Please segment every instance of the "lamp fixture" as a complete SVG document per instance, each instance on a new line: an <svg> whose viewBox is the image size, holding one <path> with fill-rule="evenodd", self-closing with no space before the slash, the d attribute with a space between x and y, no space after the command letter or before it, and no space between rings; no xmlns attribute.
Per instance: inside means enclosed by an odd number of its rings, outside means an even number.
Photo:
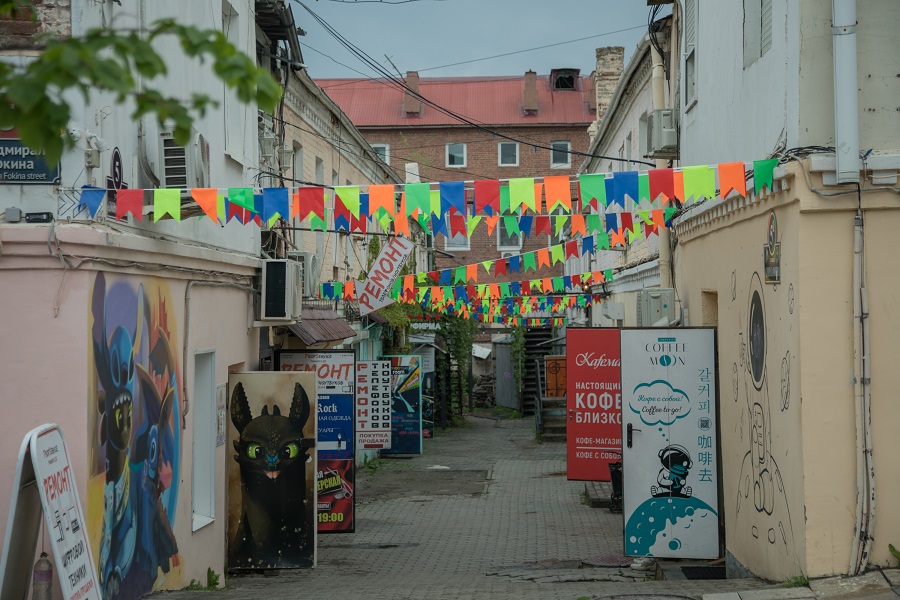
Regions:
<svg viewBox="0 0 900 600"><path fill-rule="evenodd" d="M260 150L260 156L262 160L267 161L273 159L275 154L276 138L273 132L269 131L263 131L259 138Z"/></svg>
<svg viewBox="0 0 900 600"><path fill-rule="evenodd" d="M284 144L278 147L278 160L279 170L283 173L289 169L292 165L294 156L294 151L288 144Z"/></svg>

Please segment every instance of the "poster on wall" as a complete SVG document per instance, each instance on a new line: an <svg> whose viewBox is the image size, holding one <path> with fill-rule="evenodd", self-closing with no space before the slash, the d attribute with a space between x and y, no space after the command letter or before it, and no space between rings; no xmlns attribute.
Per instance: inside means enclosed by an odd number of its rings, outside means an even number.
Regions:
<svg viewBox="0 0 900 600"><path fill-rule="evenodd" d="M133 599L161 589L177 589L184 586L184 563L175 534L180 489L183 448L181 341L173 297L165 279L116 275L99 272L94 275L90 294L88 322L88 427L89 453L86 520L99 580L105 598Z"/></svg>
<svg viewBox="0 0 900 600"><path fill-rule="evenodd" d="M390 360L356 362L356 442L357 448L368 449L389 449L391 445L391 399L392 381Z"/></svg>
<svg viewBox="0 0 900 600"><path fill-rule="evenodd" d="M391 448L382 453L399 454L422 454L422 425L421 376L420 355L399 355L381 357L391 362L392 372L392 435Z"/></svg>
<svg viewBox="0 0 900 600"><path fill-rule="evenodd" d="M621 461L622 442L621 435L622 403L620 372L620 331L616 329L568 328L566 332L566 355L555 370L565 372L565 394L567 406L567 478L571 480L592 481L611 481L609 464ZM548 374L552 367L547 366Z"/></svg>
<svg viewBox="0 0 900 600"><path fill-rule="evenodd" d="M354 496L355 476L355 380L355 350L281 350L276 353L277 369L283 372L312 372L316 374L318 429L317 436L318 528L319 533L352 533L355 529L355 500Z"/></svg>
<svg viewBox="0 0 900 600"><path fill-rule="evenodd" d="M230 374L228 388L230 401L229 434L234 452L227 462L228 484L228 568L233 571L267 569L312 568L316 560L316 414L316 383L314 374L297 372L248 372Z"/></svg>
<svg viewBox="0 0 900 600"><path fill-rule="evenodd" d="M625 555L688 559L714 559L720 556L720 542L717 461L715 331L711 329L654 329L625 330L621 332L621 367L625 445L623 449L625 544Z"/></svg>
<svg viewBox="0 0 900 600"><path fill-rule="evenodd" d="M422 386L421 396L422 400L422 432L423 438L433 438L434 434L435 380L436 376L435 369L435 349L431 346L424 346L416 351L421 356Z"/></svg>

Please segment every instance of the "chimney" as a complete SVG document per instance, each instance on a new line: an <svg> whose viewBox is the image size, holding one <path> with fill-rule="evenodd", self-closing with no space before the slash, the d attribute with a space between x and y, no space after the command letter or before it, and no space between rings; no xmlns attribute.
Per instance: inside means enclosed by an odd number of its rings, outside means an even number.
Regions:
<svg viewBox="0 0 900 600"><path fill-rule="evenodd" d="M590 88L588 96L588 102L590 110L596 112L597 105L596 90L597 76L597 72L593 71L590 75Z"/></svg>
<svg viewBox="0 0 900 600"><path fill-rule="evenodd" d="M596 112L598 122L602 119L610 103L624 68L624 47L619 46L596 48L596 68L594 80Z"/></svg>
<svg viewBox="0 0 900 600"><path fill-rule="evenodd" d="M407 91L404 100L404 112L408 115L419 115L421 112L422 104L421 100L409 91ZM419 76L417 71L407 71L406 84L409 89L416 93L419 93Z"/></svg>
<svg viewBox="0 0 900 600"><path fill-rule="evenodd" d="M537 112L539 107L536 85L536 72L530 70L524 74L523 108L523 109L526 114L533 114Z"/></svg>

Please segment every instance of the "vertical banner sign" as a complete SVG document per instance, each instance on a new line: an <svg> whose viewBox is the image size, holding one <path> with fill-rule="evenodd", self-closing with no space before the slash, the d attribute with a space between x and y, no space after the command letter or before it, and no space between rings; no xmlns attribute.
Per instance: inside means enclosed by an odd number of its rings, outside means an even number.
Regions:
<svg viewBox="0 0 900 600"><path fill-rule="evenodd" d="M434 431L435 381L436 377L435 368L435 349L431 346L424 346L417 351L421 357L422 383L422 389L421 393L422 401L423 438L434 438Z"/></svg>
<svg viewBox="0 0 900 600"><path fill-rule="evenodd" d="M381 357L390 361L392 368L392 432L391 448L382 452L389 454L422 454L422 416L420 355L398 355Z"/></svg>
<svg viewBox="0 0 900 600"><path fill-rule="evenodd" d="M76 479L62 432L56 424L47 424L30 431L23 440L18 459L0 574L0 598L25 598L32 575L31 565L34 559L39 533L39 519L42 512L62 593L65 600L98 600L103 596L97 578L82 507L76 486Z"/></svg>
<svg viewBox="0 0 900 600"><path fill-rule="evenodd" d="M316 559L315 477L316 473L316 388L314 375L307 373L246 372L229 374L228 391L230 399L229 432L234 452L227 468L229 489L228 500L227 545L229 570L246 570L314 567Z"/></svg>
<svg viewBox="0 0 900 600"><path fill-rule="evenodd" d="M390 361L376 361L356 362L356 447L366 449L389 449L391 445L391 406L392 374Z"/></svg>
<svg viewBox="0 0 900 600"><path fill-rule="evenodd" d="M717 471L715 334L713 329L655 329L623 330L621 334L622 381L625 445L623 450L625 542L626 555L686 559L714 559L720 557Z"/></svg>
<svg viewBox="0 0 900 600"><path fill-rule="evenodd" d="M283 371L307 371L315 373L317 380L317 403L318 425L317 445L318 467L317 473L318 491L318 532L323 533L352 533L355 529L354 515L355 511L354 487L355 481L355 431L354 427L356 407L355 396L355 352L351 350L282 350L277 353L278 370Z"/></svg>
<svg viewBox="0 0 900 600"><path fill-rule="evenodd" d="M621 461L622 441L621 437L622 405L620 378L619 329L609 329L571 328L566 330L566 355L563 369L566 373L567 435L567 479L572 480L597 481L611 481L609 463Z"/></svg>
<svg viewBox="0 0 900 600"><path fill-rule="evenodd" d="M390 238L387 244L383 248L374 262L365 282L357 282L359 309L362 316L395 302L391 295L394 283L414 248L414 244L406 238L396 236Z"/></svg>

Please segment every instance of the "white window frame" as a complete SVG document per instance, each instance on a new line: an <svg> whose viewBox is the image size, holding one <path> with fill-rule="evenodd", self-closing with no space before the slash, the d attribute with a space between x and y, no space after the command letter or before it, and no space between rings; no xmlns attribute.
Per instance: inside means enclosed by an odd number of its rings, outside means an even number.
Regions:
<svg viewBox="0 0 900 600"><path fill-rule="evenodd" d="M498 167L518 167L520 163L520 157L519 146L518 142L502 141L504 142L498 142ZM515 149L515 161L512 163L502 163L502 149L504 145L512 145Z"/></svg>
<svg viewBox="0 0 900 600"><path fill-rule="evenodd" d="M471 250L471 239L467 236L454 236L458 242L460 237L464 238L465 244L453 245L452 244L453 237L449 236L450 228L449 213L445 217L445 225L448 235L444 235L444 250L451 251L457 251L459 252Z"/></svg>
<svg viewBox="0 0 900 600"><path fill-rule="evenodd" d="M550 156L551 168L571 168L572 161L571 160L571 141L558 140L556 141L552 141L550 145L551 147ZM553 157L555 150L553 150L554 145L558 145L560 144L565 144L566 159L567 159L565 163L560 163L554 162Z"/></svg>
<svg viewBox="0 0 900 600"><path fill-rule="evenodd" d="M697 49L699 18L699 0L684 0L684 18L685 22L684 29L684 99L685 113L689 112L697 102Z"/></svg>
<svg viewBox="0 0 900 600"><path fill-rule="evenodd" d="M386 164L390 165L390 145L386 143L372 143L371 145L373 149L377 153L378 149L384 149L384 156L383 160Z"/></svg>
<svg viewBox="0 0 900 600"><path fill-rule="evenodd" d="M516 236L518 240L517 245L502 245L501 240L501 232L504 225L504 218L502 215L497 223L496 232L496 247L499 252L508 251L517 251L522 249L524 242L524 236L522 235Z"/></svg>
<svg viewBox="0 0 900 600"><path fill-rule="evenodd" d="M448 168L467 168L467 144L463 142L453 142L445 144L445 166ZM450 165L450 145L461 145L463 150L463 164L459 165Z"/></svg>
<svg viewBox="0 0 900 600"><path fill-rule="evenodd" d="M192 512L192 533L215 521L216 487L215 481L216 463L217 394L216 381L216 350L204 350L194 352L194 393L192 399L192 465L191 490Z"/></svg>

